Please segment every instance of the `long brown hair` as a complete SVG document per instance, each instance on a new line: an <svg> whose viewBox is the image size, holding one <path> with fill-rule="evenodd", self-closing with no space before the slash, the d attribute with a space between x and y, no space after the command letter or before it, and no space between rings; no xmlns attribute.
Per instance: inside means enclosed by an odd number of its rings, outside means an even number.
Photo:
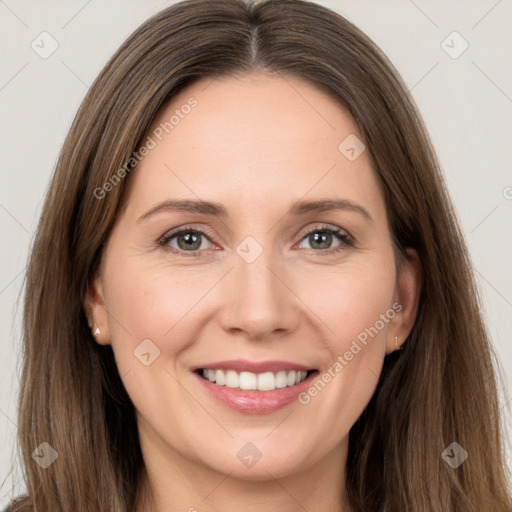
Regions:
<svg viewBox="0 0 512 512"><path fill-rule="evenodd" d="M319 5L300 0L245 2L241 0L189 0L170 6L141 25L108 62L85 97L61 151L41 217L27 271L24 308L24 353L19 401L19 446L28 493L12 509L16 511L51 512L125 512L134 510L144 471L133 406L119 376L111 347L96 344L91 334L83 308L84 296L120 207L129 172L104 194L97 190L125 167L160 108L184 88L198 80L264 70L309 81L346 107L359 127L384 195L395 245L401 253L410 246L420 254L423 278L418 315L402 351L387 356L374 396L350 432L346 485L352 509L363 512L476 511L511 512L512 504L503 455L494 354L482 318L469 256L429 138L411 96L389 60L365 34L339 15ZM58 453L58 459L46 470L34 461L31 453L44 441ZM469 453L469 459L454 469L440 455L454 441Z"/></svg>

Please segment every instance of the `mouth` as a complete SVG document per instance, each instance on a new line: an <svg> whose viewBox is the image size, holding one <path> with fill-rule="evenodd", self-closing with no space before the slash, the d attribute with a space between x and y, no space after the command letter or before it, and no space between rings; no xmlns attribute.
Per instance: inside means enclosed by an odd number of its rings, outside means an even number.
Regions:
<svg viewBox="0 0 512 512"><path fill-rule="evenodd" d="M262 415L274 412L296 401L299 394L308 388L319 373L317 369L298 364L281 361L253 362L245 360L219 362L198 366L191 369L201 387L213 401L236 412L251 415Z"/></svg>
<svg viewBox="0 0 512 512"><path fill-rule="evenodd" d="M201 368L194 370L199 376L213 384L241 391L255 391L266 392L298 385L303 382L314 373L319 373L314 369L305 371L289 370L291 371L281 370L274 372L269 371L260 373L245 371L238 372L232 369L224 369Z"/></svg>

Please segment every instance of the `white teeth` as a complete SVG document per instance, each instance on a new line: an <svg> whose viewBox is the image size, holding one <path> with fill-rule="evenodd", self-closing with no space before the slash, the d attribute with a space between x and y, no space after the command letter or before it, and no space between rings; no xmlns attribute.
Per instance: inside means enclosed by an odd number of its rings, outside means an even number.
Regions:
<svg viewBox="0 0 512 512"><path fill-rule="evenodd" d="M275 377L275 387L278 388L283 388L287 386L287 373L284 371L278 371Z"/></svg>
<svg viewBox="0 0 512 512"><path fill-rule="evenodd" d="M225 373L221 370L215 370L215 382L220 385L225 385Z"/></svg>
<svg viewBox="0 0 512 512"><path fill-rule="evenodd" d="M241 372L239 375L239 385L240 389L247 390L256 390L258 386L258 378L256 374L249 372Z"/></svg>
<svg viewBox="0 0 512 512"><path fill-rule="evenodd" d="M233 370L228 370L225 374L225 384L226 386L231 388L235 388L239 387L239 377L237 373Z"/></svg>
<svg viewBox="0 0 512 512"><path fill-rule="evenodd" d="M266 373L259 374L258 377L258 385L257 389L261 391L268 391L273 390L276 388L275 381L275 377L273 373L271 372L264 372Z"/></svg>
<svg viewBox="0 0 512 512"><path fill-rule="evenodd" d="M270 391L298 384L306 379L307 371L289 371L268 372L257 374L245 371L239 373L233 370L219 370L207 369L201 371L204 378L218 385L224 385L230 388L238 388L242 390L249 390Z"/></svg>

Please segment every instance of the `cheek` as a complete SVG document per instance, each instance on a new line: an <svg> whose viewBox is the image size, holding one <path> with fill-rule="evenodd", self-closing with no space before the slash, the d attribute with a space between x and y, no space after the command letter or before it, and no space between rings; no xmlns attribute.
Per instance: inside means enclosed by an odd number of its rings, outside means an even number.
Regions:
<svg viewBox="0 0 512 512"><path fill-rule="evenodd" d="M376 387L384 359L389 322L396 316L396 310L392 307L395 288L394 259L390 258L382 258L380 262L373 261L371 265L346 266L343 270L326 277L310 275L316 286L303 289L307 304L322 321L325 338L330 359L322 369L310 388L299 399L300 403L310 409L312 416L318 418L320 424L328 424L332 426L330 442L335 443L339 432L347 432L363 411L370 399Z"/></svg>
<svg viewBox="0 0 512 512"><path fill-rule="evenodd" d="M163 351L174 350L179 350L179 343L180 339L172 335L172 331L178 331L180 327L179 323L192 309L211 285L205 282L205 277L193 276L186 277L174 271L162 272L162 268L157 270L145 267L126 268L117 270L110 282L110 299L111 317L115 320L111 322L113 343L118 349L122 349L129 337L134 342L140 342L147 338L155 340ZM166 347L162 346L163 340L172 340L173 343Z"/></svg>
<svg viewBox="0 0 512 512"><path fill-rule="evenodd" d="M215 270L190 266L177 269L160 264L148 265L137 260L116 258L107 263L105 270L108 277L108 309L111 314L111 324L112 344L116 352L132 351L145 339L153 340L166 355L176 354L193 340L190 319L195 318L193 330L198 329L223 305L211 302L226 296L222 292L223 285L229 288L234 284L218 283L226 269ZM362 258L356 263L339 264L330 268L324 265L310 266L306 269L292 266L284 270L284 278L301 301L290 296L289 307L301 307L311 324L322 330L322 340L328 340L331 354L342 354L350 349L352 340L364 338L364 333L373 326L391 305L394 288L394 262L391 254L381 255L377 258ZM207 298L208 291L215 287L218 289ZM116 265L115 261L124 261Z"/></svg>
<svg viewBox="0 0 512 512"><path fill-rule="evenodd" d="M205 283L205 277L183 275L176 272L132 262L110 269L108 287L111 341L118 369L126 389L137 410L148 418L154 417L156 411L162 411L162 397L172 411L184 406L188 398L183 392L182 388L172 376L177 374L176 365L180 360L181 355L191 346L197 337L194 333L199 324L194 307L214 282L210 276ZM163 394L155 393L155 390L166 390Z"/></svg>
<svg viewBox="0 0 512 512"><path fill-rule="evenodd" d="M380 255L380 257L372 258L367 260L340 266L326 271L321 269L309 271L307 281L300 285L300 296L308 308L321 319L333 350L338 352L347 350L351 340L372 327L378 322L378 330L385 333L387 322L382 326L381 316L391 308L395 291L395 269L392 255Z"/></svg>

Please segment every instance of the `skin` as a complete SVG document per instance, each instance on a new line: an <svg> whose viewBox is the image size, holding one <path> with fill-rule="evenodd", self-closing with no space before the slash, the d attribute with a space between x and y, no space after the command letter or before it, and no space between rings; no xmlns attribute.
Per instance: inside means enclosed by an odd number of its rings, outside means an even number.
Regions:
<svg viewBox="0 0 512 512"><path fill-rule="evenodd" d="M124 385L135 406L151 502L141 503L138 510L208 512L229 510L294 512L300 510L349 511L344 486L349 431L372 397L385 356L407 337L415 319L420 283L418 256L410 249L397 273L384 201L366 151L351 162L337 148L350 133L361 137L350 114L331 98L303 80L261 73L246 76L201 81L185 90L160 112L148 134L193 96L199 104L132 170L122 212L113 227L100 267L91 282L84 305L101 334L95 337L99 344L111 344ZM227 359L282 360L301 363L324 372L349 349L357 335L374 324L396 302L403 306L323 390L304 405L295 401L275 413L251 416L236 412L213 400L190 370L190 366ZM222 203L229 214L224 218L167 209L138 221L140 217L164 200L197 199ZM366 209L372 220L349 209L292 215L286 213L296 200L345 199ZM157 242L167 231L183 226L204 231L198 257L186 257L187 245L176 237L165 246ZM356 241L351 247L333 235L326 248L306 233L315 227L321 236L323 225L344 230ZM147 338L159 348L161 354L147 367L134 356L134 349ZM249 235L264 249L260 256L249 265L235 249ZM241 463L236 453L249 441L258 447L263 457L250 468ZM341 246L340 252L325 252Z"/></svg>

